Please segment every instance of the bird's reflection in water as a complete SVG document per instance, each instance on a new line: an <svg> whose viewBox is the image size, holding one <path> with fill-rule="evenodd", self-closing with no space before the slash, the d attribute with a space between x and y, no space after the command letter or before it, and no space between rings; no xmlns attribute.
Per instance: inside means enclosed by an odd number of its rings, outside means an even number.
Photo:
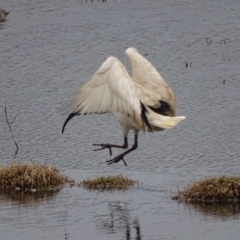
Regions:
<svg viewBox="0 0 240 240"><path fill-rule="evenodd" d="M124 233L124 238L122 239L129 240L142 240L142 236L141 234L139 221L137 217L132 216L132 215L128 208L127 203L122 202L118 201L113 201L115 202L109 202L108 204L109 214L105 215L96 216L97 220L97 228L103 230L106 234Z"/></svg>

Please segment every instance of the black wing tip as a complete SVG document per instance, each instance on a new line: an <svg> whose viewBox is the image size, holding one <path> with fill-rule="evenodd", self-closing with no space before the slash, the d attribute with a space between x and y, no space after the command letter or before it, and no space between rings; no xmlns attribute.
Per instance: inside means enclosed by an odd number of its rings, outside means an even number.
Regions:
<svg viewBox="0 0 240 240"><path fill-rule="evenodd" d="M159 103L160 103L160 107L156 108L152 107L149 107L151 110L158 114L166 116L172 116L176 115L174 114L170 104L164 101L160 100Z"/></svg>
<svg viewBox="0 0 240 240"><path fill-rule="evenodd" d="M69 114L69 115L67 119L66 119L62 128L62 133L64 133L65 126L67 125L68 121L70 121L73 117L77 115L77 113L73 113Z"/></svg>
<svg viewBox="0 0 240 240"><path fill-rule="evenodd" d="M151 132L153 132L150 124L146 115L147 110L144 104L140 101L141 107L141 117L144 124L149 128Z"/></svg>

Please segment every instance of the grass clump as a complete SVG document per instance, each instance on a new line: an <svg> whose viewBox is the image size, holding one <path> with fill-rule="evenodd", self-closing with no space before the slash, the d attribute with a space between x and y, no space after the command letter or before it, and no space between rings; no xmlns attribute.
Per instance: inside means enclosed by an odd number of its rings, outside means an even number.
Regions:
<svg viewBox="0 0 240 240"><path fill-rule="evenodd" d="M57 169L48 166L44 164L28 163L18 163L14 162L9 165L11 166L0 165L0 188L7 190L18 190L31 191L48 190L52 190L56 189L60 187L65 183L71 181L65 176L61 175Z"/></svg>
<svg viewBox="0 0 240 240"><path fill-rule="evenodd" d="M240 176L221 176L219 177L215 177L203 179L195 182L191 182L183 191L179 191L177 196L175 196L171 199L177 200L181 202L192 202L199 203L197 202L212 203L217 202L221 203L234 202L240 202Z"/></svg>
<svg viewBox="0 0 240 240"><path fill-rule="evenodd" d="M137 182L133 180L123 176L120 173L119 175L111 176L99 176L93 179L88 179L84 180L81 182L81 186L89 190L125 190L132 186Z"/></svg>

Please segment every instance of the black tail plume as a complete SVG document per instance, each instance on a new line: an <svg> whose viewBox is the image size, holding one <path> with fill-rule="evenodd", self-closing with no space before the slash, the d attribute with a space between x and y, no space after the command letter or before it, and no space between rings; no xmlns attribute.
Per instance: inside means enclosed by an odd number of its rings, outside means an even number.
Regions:
<svg viewBox="0 0 240 240"><path fill-rule="evenodd" d="M64 131L65 127L69 120L70 120L75 116L79 114L76 113L71 113L68 117L64 123L62 130L62 133L64 133Z"/></svg>
<svg viewBox="0 0 240 240"><path fill-rule="evenodd" d="M150 130L151 132L152 130L151 126L146 115L147 110L144 104L140 101L141 107L141 117L144 124L147 125L147 126Z"/></svg>

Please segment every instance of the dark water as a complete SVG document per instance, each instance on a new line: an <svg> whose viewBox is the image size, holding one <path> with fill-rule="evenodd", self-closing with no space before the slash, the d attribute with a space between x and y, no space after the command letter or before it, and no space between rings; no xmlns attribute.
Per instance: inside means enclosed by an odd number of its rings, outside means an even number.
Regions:
<svg viewBox="0 0 240 240"><path fill-rule="evenodd" d="M50 195L42 195L37 201L29 199L20 201L5 195L0 195L0 239L128 239L154 240L165 239L237 239L240 233L239 209L235 206L209 207L198 205L179 205L170 199L179 184L181 189L191 180L207 176L239 174L240 166L240 83L239 79L240 41L240 4L238 0L189 1L131 0L96 2L75 0L65 1L21 1L11 0L0 4L10 12L6 22L0 24L0 108L0 155L1 163L8 163L12 160L20 161L31 160L52 165L79 182L85 178L107 173L123 173L140 181L140 186L124 192L103 193L99 192L89 192L80 188L65 188L60 192ZM100 65L108 55L114 55L128 66L124 52L128 46L134 46L150 60L158 69L177 95L179 115L184 115L188 118L175 128L164 132L145 135L140 133L139 149L126 158L128 165L127 169L122 163L107 166L105 160L109 159L108 152L93 152L92 143L110 142L122 143L122 133L115 119L109 115L80 117L73 119L67 126L65 135L61 135L61 127L68 113L63 110L65 101ZM14 158L15 148L4 115L4 105L8 106L9 119L20 113L13 125L14 134L19 146L19 154Z"/></svg>

